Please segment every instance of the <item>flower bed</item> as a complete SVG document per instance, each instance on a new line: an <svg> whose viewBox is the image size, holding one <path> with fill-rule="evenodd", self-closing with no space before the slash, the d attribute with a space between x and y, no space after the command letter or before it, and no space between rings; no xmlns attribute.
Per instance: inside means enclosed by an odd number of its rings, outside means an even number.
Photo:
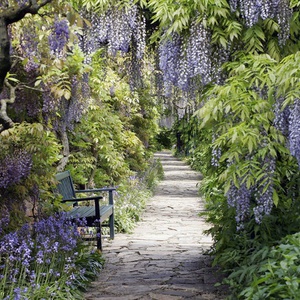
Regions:
<svg viewBox="0 0 300 300"><path fill-rule="evenodd" d="M90 247L83 243L78 227L78 223L67 219L66 214L61 213L41 220L35 223L31 226L28 224L23 225L18 231L12 232L3 236L0 241L0 298L5 300L10 299L28 299L32 300L37 299L81 299L81 292L91 280L97 276L103 265L103 260L98 252L91 251ZM79 224L81 227L85 224Z"/></svg>

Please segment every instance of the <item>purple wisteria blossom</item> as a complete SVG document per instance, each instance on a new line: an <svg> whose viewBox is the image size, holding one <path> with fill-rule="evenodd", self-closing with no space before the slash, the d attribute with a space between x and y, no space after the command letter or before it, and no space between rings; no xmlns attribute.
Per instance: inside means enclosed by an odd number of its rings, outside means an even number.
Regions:
<svg viewBox="0 0 300 300"><path fill-rule="evenodd" d="M300 100L296 99L294 103L290 108L289 123L289 134L288 138L289 142L289 148L292 155L297 159L299 167L300 165Z"/></svg>
<svg viewBox="0 0 300 300"><path fill-rule="evenodd" d="M6 188L21 181L24 178L28 176L32 167L32 156L27 151L23 150L16 150L15 152L2 159L0 166L0 188Z"/></svg>
<svg viewBox="0 0 300 300"><path fill-rule="evenodd" d="M49 45L52 52L60 54L62 50L63 50L69 39L70 34L68 21L65 19L61 19L63 20L56 19L53 27L52 32L49 37Z"/></svg>
<svg viewBox="0 0 300 300"><path fill-rule="evenodd" d="M237 225L237 230L240 230L244 228L244 224L248 218L250 213L250 203L252 190L247 188L245 184L243 183L240 187L236 187L233 183L231 186L226 195L227 199L227 202L230 207L234 207L236 210L236 217L235 217Z"/></svg>
<svg viewBox="0 0 300 300"><path fill-rule="evenodd" d="M284 44L289 37L289 30L290 32L289 24L289 20L292 14L292 10L289 6L289 1L283 0L274 0L270 1L258 0L229 0L229 4L232 11L240 10L242 16L245 21L246 26L251 27L258 22L259 18L263 19L271 18L276 20L280 26L280 30L278 34L280 44Z"/></svg>

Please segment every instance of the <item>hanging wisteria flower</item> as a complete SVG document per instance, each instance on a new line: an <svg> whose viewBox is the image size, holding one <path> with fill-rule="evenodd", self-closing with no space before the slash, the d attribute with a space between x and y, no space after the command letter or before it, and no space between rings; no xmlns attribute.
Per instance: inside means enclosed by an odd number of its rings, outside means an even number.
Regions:
<svg viewBox="0 0 300 300"><path fill-rule="evenodd" d="M186 53L187 51L187 57L189 72L189 77L194 77L198 75L202 76L203 84L208 83L211 79L211 45L210 47L211 39L211 35L207 28L205 28L202 22L197 22L196 20L191 24L189 37L188 39Z"/></svg>
<svg viewBox="0 0 300 300"><path fill-rule="evenodd" d="M297 159L299 167L300 169L300 100L296 99L294 103L290 109L289 122L289 135L288 140L289 138L289 148L292 155Z"/></svg>
<svg viewBox="0 0 300 300"><path fill-rule="evenodd" d="M40 54L37 50L38 48L38 36L36 28L32 26L27 26L22 29L22 31L20 37L20 47L14 49L20 56L25 58L28 60L27 61L24 67L25 69L28 73L33 72L37 70L38 66L36 59L40 59Z"/></svg>
<svg viewBox="0 0 300 300"><path fill-rule="evenodd" d="M260 224L262 220L264 215L270 215L273 205L273 191L274 185L273 185L275 166L276 168L276 163L274 158L268 155L264 160L262 165L262 169L264 173L264 175L257 184L254 192L254 196L256 200L256 205L253 210L256 223Z"/></svg>
<svg viewBox="0 0 300 300"><path fill-rule="evenodd" d="M50 34L48 39L50 48L53 53L60 54L63 50L69 39L70 34L68 21L65 19L60 20L56 17L55 21L51 34Z"/></svg>
<svg viewBox="0 0 300 300"><path fill-rule="evenodd" d="M290 112L290 108L291 107L287 106L283 109L282 110L283 99L284 101L283 97L280 97L280 98L276 100L276 102L274 106L274 112L275 116L274 123L275 128L281 131L284 136L287 137L289 136L289 128ZM289 149L289 144L288 147Z"/></svg>
<svg viewBox="0 0 300 300"><path fill-rule="evenodd" d="M249 0L229 0L229 4L232 11L240 10L241 14L245 21L246 26L250 27L257 23L260 18L264 19L271 18L276 20L280 26L280 30L278 34L279 43L283 45L289 37L290 26L289 25L289 20L292 15L292 10L289 5L290 5L289 0L274 0L270 1L258 0L253 1Z"/></svg>
<svg viewBox="0 0 300 300"><path fill-rule="evenodd" d="M173 85L177 85L178 79L178 67L180 60L182 42L182 38L177 34L173 34L170 39L162 40L158 49L159 53L159 59L160 57L159 65L160 69L163 73L164 83L172 83Z"/></svg>
<svg viewBox="0 0 300 300"><path fill-rule="evenodd" d="M0 188L6 188L11 185L20 182L20 180L28 176L32 167L32 156L27 151L23 150L16 150L15 152L9 155L2 160L0 166Z"/></svg>
<svg viewBox="0 0 300 300"><path fill-rule="evenodd" d="M226 195L227 198L227 202L230 207L234 207L236 210L236 217L235 217L237 225L237 230L241 230L244 228L244 224L248 217L249 217L250 211L250 203L252 191L252 189L248 189L244 183L239 186L241 187L237 187L232 183ZM242 182L242 180L239 181Z"/></svg>

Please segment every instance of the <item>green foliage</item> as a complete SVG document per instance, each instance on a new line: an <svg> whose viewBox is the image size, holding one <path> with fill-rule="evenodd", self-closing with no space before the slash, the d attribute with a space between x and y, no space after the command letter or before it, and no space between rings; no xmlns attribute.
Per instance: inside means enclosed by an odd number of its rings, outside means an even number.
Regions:
<svg viewBox="0 0 300 300"><path fill-rule="evenodd" d="M266 246L262 248L253 249L251 253L245 259L242 266L240 266L233 271L225 281L232 286L235 299L258 299L298 299L300 295L299 292L299 286L300 234L296 233L285 237L277 245L272 247Z"/></svg>
<svg viewBox="0 0 300 300"><path fill-rule="evenodd" d="M136 222L140 220L141 214L145 206L147 200L151 195L151 193L146 187L139 179L138 177L132 176L126 181L123 181L118 187L118 195L115 202L115 227L118 232L131 232L135 226Z"/></svg>
<svg viewBox="0 0 300 300"><path fill-rule="evenodd" d="M146 171L140 174L139 176L140 180L144 183L148 190L152 191L153 193L155 189L158 182L164 178L164 172L163 167L160 160L154 159L152 158L149 162Z"/></svg>
<svg viewBox="0 0 300 300"><path fill-rule="evenodd" d="M152 23L157 24L157 30L152 34L151 41L155 42L162 37L167 39L175 32L184 35L188 34L189 27L195 19L199 22L203 22L204 26L210 29L212 45L219 45L229 50L238 49L245 49L246 53L256 54L267 53L273 58L278 61L285 55L291 53L295 53L299 48L298 38L300 25L298 15L299 13L296 9L291 20L291 35L286 47L282 48L278 42L278 34L281 30L277 20L271 19L259 20L254 26L248 27L237 11L231 12L228 1L222 0L217 1L213 0L205 1L200 0L196 1L187 0L183 1L163 0L158 1L154 0L150 1L137 1L142 7L146 7L151 13L151 17ZM297 4L291 2L291 7L295 7Z"/></svg>
<svg viewBox="0 0 300 300"><path fill-rule="evenodd" d="M244 262L257 250L265 245L271 245L287 234L297 232L299 221L299 206L296 199L299 199L299 170L296 162L287 149L284 136L273 125L273 107L276 95L274 91L276 86L282 95L287 91L292 91L293 84L297 85L298 76L293 76L296 72L291 73L296 64L297 59L293 56L287 61L292 65L284 71L276 61L265 55L241 57L239 62L233 62L225 66L227 71L230 76L223 86L213 86L204 96L207 99L202 108L191 117L187 116L175 124L174 130L180 134L184 154L188 154L188 160L192 166L204 175L200 188L200 192L206 200L206 210L203 214L212 226L206 233L211 235L214 241L212 252L215 258L214 263L220 265L229 272L238 266L236 270L240 272L229 284L239 287L243 284L237 280L243 271L243 276L252 270L245 270ZM265 158L271 155L276 160L276 168L272 176L274 206L271 215L265 216L261 224L255 223L252 209L243 230L237 231L237 225L235 219L235 209L228 206L225 194L232 182L238 186L243 182L249 187L257 185L266 174L264 163ZM214 151L220 150L221 155L218 161L218 165L212 163ZM280 86L286 82L286 91ZM255 205L255 199L251 199L251 206Z"/></svg>
<svg viewBox="0 0 300 300"><path fill-rule="evenodd" d="M212 144L212 149L221 149L222 155L220 159L220 164L224 166L224 171L220 174L219 179L225 184L224 189L226 194L232 182L238 187L239 181L242 177L248 188L254 185L263 175L264 169L260 166L268 154L275 158L279 156L284 157L288 156L288 152L284 145L285 139L283 136L272 124L274 116L272 110L274 99L271 93L275 78L274 69L274 61L267 56L250 56L242 60L238 67L236 63L229 65L232 75L224 86L216 86L207 93L208 102L199 110L198 114L202 121L202 127L207 126L217 128L214 132L216 137ZM274 183L279 185L275 189L280 189L280 181ZM247 159L251 156L251 160Z"/></svg>
<svg viewBox="0 0 300 300"><path fill-rule="evenodd" d="M156 136L156 148L161 150L162 149L171 149L173 143L172 142L172 130L166 127L161 127L158 134Z"/></svg>
<svg viewBox="0 0 300 300"><path fill-rule="evenodd" d="M72 154L69 163L68 168L73 170L74 180L83 184L101 186L118 183L121 178L125 178L131 174L131 160L135 159L137 164L143 162L143 158L144 148L140 141L135 134L126 129L117 115L112 113L106 106L91 106L89 110L82 120L79 126L77 126L71 140L72 149L71 150Z"/></svg>
<svg viewBox="0 0 300 300"><path fill-rule="evenodd" d="M288 105L293 104L296 99L299 99L300 75L299 69L297 67L300 61L300 52L296 53L288 56L283 59L277 68L276 77L277 90L278 96L281 96L285 98L283 105L284 108Z"/></svg>
<svg viewBox="0 0 300 300"><path fill-rule="evenodd" d="M163 170L160 161L155 160L151 160L148 167L146 171L142 173L137 176L133 176L129 177L127 181L123 180L121 184L118 187L117 191L117 195L115 203L115 220L116 230L119 232L131 232L133 229L137 221L139 221L142 213L145 207L146 202L152 194L155 188L157 183L163 178Z"/></svg>
<svg viewBox="0 0 300 300"><path fill-rule="evenodd" d="M88 285L98 277L102 270L104 265L105 261L102 255L99 251L94 251L93 249L89 249L87 245L82 245L79 249L78 255L75 262L77 270L84 270L84 272L76 272L75 277L76 277L74 287L75 288L81 291L86 291Z"/></svg>
<svg viewBox="0 0 300 300"><path fill-rule="evenodd" d="M53 184L53 177L56 171L55 166L59 159L60 146L54 135L49 131L45 130L42 124L38 123L29 124L25 122L3 132L0 135L1 152L0 157L3 158L8 154L18 150L25 150L32 155L32 159L33 163L30 175L19 183L8 188L5 195L0 195L0 200L1 206L5 206L7 201L13 206L11 223L7 229L11 230L22 225L26 218L25 217L24 205L36 210L38 205L46 212L50 210L57 209L58 205L51 191ZM37 211L32 212L37 216ZM9 199L7 198L9 194Z"/></svg>

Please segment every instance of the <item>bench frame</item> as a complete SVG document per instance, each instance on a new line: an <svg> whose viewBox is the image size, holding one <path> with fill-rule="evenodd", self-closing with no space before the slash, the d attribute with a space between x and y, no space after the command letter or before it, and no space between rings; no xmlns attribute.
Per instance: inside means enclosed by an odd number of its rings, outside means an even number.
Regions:
<svg viewBox="0 0 300 300"><path fill-rule="evenodd" d="M110 238L114 240L114 205L113 192L117 189L114 187L108 187L91 189L77 190L74 187L73 181L71 176L70 171L66 171L59 173L55 176L58 183L56 189L59 194L62 195L62 203L69 202L73 204L73 208L68 212L71 218L77 218L81 219L86 218L89 227L96 227L97 231L96 237L97 241L97 249L102 250L102 239L101 226L108 226L110 229ZM108 198L109 202L108 205L100 206L100 201L104 197L98 194L101 192L108 192ZM83 201L88 201L90 200L94 200L94 206L84 206L78 205L78 202ZM91 195L87 197L78 197L75 195L79 193L90 193ZM108 219L108 225L102 225L102 223Z"/></svg>

